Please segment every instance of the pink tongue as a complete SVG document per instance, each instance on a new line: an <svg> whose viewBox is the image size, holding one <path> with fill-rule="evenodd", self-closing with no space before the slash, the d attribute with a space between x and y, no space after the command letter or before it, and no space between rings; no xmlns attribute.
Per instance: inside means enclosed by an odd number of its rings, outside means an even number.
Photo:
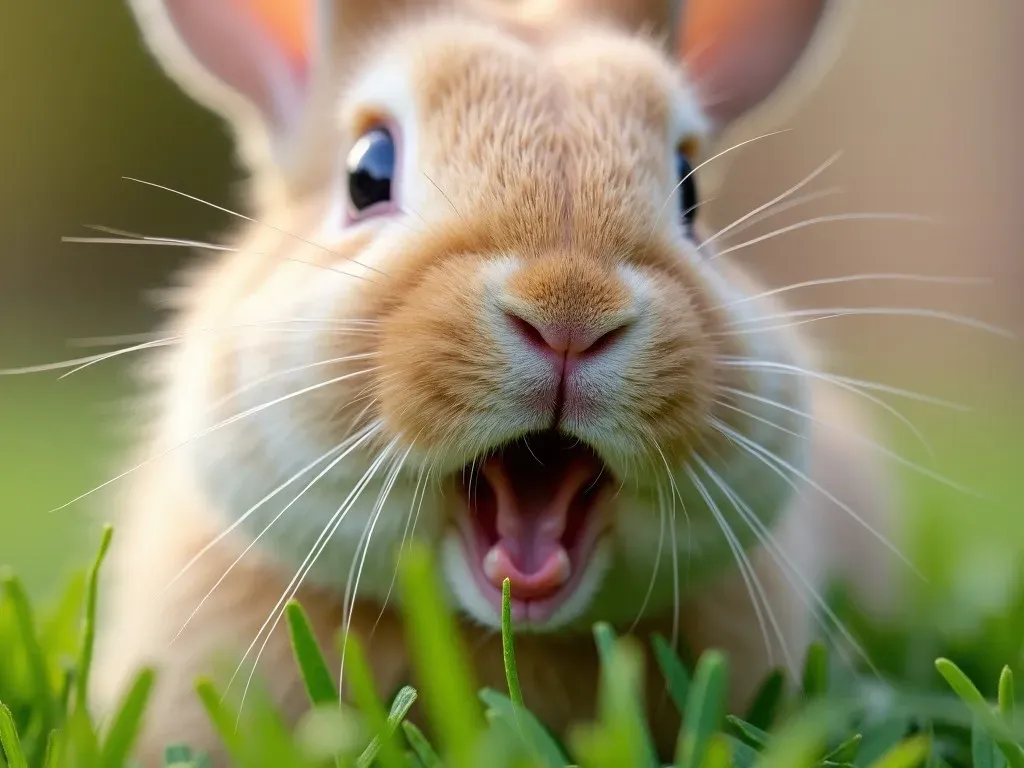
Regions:
<svg viewBox="0 0 1024 768"><path fill-rule="evenodd" d="M588 482L593 480L598 469L592 460L577 454L567 462L560 462L558 466L545 466L535 463L528 470L514 471L500 458L491 459L483 468L483 474L495 493L497 513L496 522L498 541L485 555L482 565L484 574L491 583L500 589L504 579L509 577L512 595L518 599L536 599L553 595L571 576L570 558L561 542L573 503Z"/></svg>

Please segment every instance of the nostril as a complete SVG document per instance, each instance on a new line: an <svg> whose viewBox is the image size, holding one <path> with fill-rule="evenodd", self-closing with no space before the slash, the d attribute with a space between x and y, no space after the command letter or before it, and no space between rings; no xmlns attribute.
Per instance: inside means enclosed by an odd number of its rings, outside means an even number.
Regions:
<svg viewBox="0 0 1024 768"><path fill-rule="evenodd" d="M546 352L554 351L559 354L590 355L604 351L618 340L629 327L629 322L607 331L579 328L557 324L549 324L533 323L512 312L505 313L513 326L523 338L533 346Z"/></svg>
<svg viewBox="0 0 1024 768"><path fill-rule="evenodd" d="M624 335L629 326L627 323L604 333L598 337L586 347L578 351L586 351L588 355L597 354L605 351Z"/></svg>
<svg viewBox="0 0 1024 768"><path fill-rule="evenodd" d="M526 320L512 313L506 313L507 317L518 332L525 339L532 345L540 348L546 350L553 348L549 342L538 328Z"/></svg>

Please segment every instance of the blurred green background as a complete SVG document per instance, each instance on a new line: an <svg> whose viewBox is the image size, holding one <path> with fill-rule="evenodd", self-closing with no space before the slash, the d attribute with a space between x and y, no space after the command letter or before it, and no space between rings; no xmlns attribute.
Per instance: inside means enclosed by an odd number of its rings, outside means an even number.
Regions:
<svg viewBox="0 0 1024 768"><path fill-rule="evenodd" d="M806 306L925 306L979 317L1018 332L1024 329L1024 216L1024 156L1017 142L1024 131L1023 51L1024 5L1017 0L983 0L969 5L949 0L865 1L840 62L787 126L794 130L735 159L707 214L721 226L791 186L839 148L846 154L819 187L840 185L843 196L801 207L750 235L815 215L856 211L896 211L931 214L941 222L934 228L866 222L811 228L767 241L740 257L771 284L875 271L988 276L993 284L983 287L846 285L791 294L793 303ZM95 224L154 235L216 239L228 220L217 211L121 178L133 175L225 205L238 205L233 185L241 178L218 120L189 103L145 55L122 0L21 0L0 4L0 87L5 105L0 144L0 368L44 363L96 352L75 339L150 331L160 319L145 293L162 286L188 255L182 249L61 243L61 237L90 235L83 225ZM912 403L905 410L939 448L934 462L901 437L894 444L920 462L989 493L995 501L977 501L918 478L907 483L913 525L904 546L930 578L922 603L931 620L956 633L1005 600L1024 552L1024 454L1020 345L932 321L849 318L816 324L815 332L839 371L969 403L971 414L951 413ZM109 515L99 496L53 513L48 511L118 473L135 424L124 398L134 391L122 357L59 381L57 372L0 379L0 565L14 566L36 593L45 593L94 549L96 524Z"/></svg>

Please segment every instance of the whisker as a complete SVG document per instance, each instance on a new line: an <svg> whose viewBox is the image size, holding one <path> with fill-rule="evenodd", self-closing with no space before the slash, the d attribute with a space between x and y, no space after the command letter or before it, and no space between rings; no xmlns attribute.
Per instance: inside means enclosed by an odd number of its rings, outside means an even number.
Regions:
<svg viewBox="0 0 1024 768"><path fill-rule="evenodd" d="M878 397L864 390L833 375L805 370L796 366L788 366L783 369L768 368L787 375L802 375L806 373L809 377L818 379L856 395L880 408L901 422L921 444L932 459L936 456L934 448L918 427L904 414L895 407Z"/></svg>
<svg viewBox="0 0 1024 768"><path fill-rule="evenodd" d="M125 245L146 245L180 247L184 247L225 252L239 252L240 249L234 247L183 239L144 236L135 238L121 237L97 237L63 236L60 241L64 243L90 244Z"/></svg>
<svg viewBox="0 0 1024 768"><path fill-rule="evenodd" d="M1016 336L1010 331L977 319L937 310L922 308L876 307L840 307L838 308L823 308L801 309L762 315L750 318L737 318L730 322L729 326L743 325L768 320L773 320L824 315L831 317L848 316L899 316L938 319L996 335L1005 338L1012 339Z"/></svg>
<svg viewBox="0 0 1024 768"><path fill-rule="evenodd" d="M732 235L735 236L755 226L765 220L775 217L788 210L822 199L835 195L840 194L844 191L841 187L835 186L798 196L780 203L753 217L733 230Z"/></svg>
<svg viewBox="0 0 1024 768"><path fill-rule="evenodd" d="M974 285L991 284L992 280L985 278L930 276L926 275L899 273L862 273L858 274L811 280L791 284L719 304L718 308L723 309L766 298L790 291L811 287L867 281L899 281L954 285Z"/></svg>
<svg viewBox="0 0 1024 768"><path fill-rule="evenodd" d="M844 435L859 442L901 465L923 476L933 480L951 489L980 500L988 500L987 496L908 459L879 443L857 433L819 419L808 413L779 402L738 389L724 386L723 390L735 395L745 397L794 414ZM740 413L748 417L797 437L805 438L808 436L788 429L772 421L719 399L715 401L721 406Z"/></svg>
<svg viewBox="0 0 1024 768"><path fill-rule="evenodd" d="M689 171L673 188L667 196L659 211L651 230L650 237L652 237L657 230L662 214L674 195L691 176L701 168L728 153L759 140L783 133L787 132L791 129L782 129L759 135L735 144L700 163Z"/></svg>
<svg viewBox="0 0 1024 768"><path fill-rule="evenodd" d="M830 167L838 160L843 153L840 151L833 154L830 158L820 165L796 184L774 198L748 212L706 239L696 248L697 254L712 243L738 226L776 204L782 202L808 184Z"/></svg>
<svg viewBox="0 0 1024 768"><path fill-rule="evenodd" d="M237 247L186 239L155 236L137 235L130 233L123 233L127 236L113 237L62 237L60 242L88 244L137 245L147 245L181 247L185 247L222 252L241 253L245 250ZM280 257L285 261L289 261L324 269L354 278L374 282L371 278L345 271L340 269L293 257ZM117 233L117 230L90 224L90 228ZM269 254L260 252L248 252L254 256L258 255L265 256Z"/></svg>
<svg viewBox="0 0 1024 768"><path fill-rule="evenodd" d="M842 384L856 388L874 390L941 407L962 411L970 411L969 407L916 392L875 382L834 374L827 374L787 364L770 361L724 355L719 357L721 364L744 368L771 370L786 374L804 375L831 383Z"/></svg>
<svg viewBox="0 0 1024 768"><path fill-rule="evenodd" d="M883 212L877 213L864 212L818 216L786 226L736 245L728 247L709 256L708 260L716 259L775 237L808 227L823 223L864 220L885 221L903 221L921 223L934 223L933 218L912 214L890 213Z"/></svg>
<svg viewBox="0 0 1024 768"><path fill-rule="evenodd" d="M813 602L826 616L877 677L881 678L881 674L874 665L867 653L827 603L808 581L806 577L786 558L777 541L768 528L719 474L712 469L701 456L694 457L704 471L727 497L742 521L747 524L777 565L791 576L786 577L794 587L793 576L801 583ZM828 635L830 626L819 617L819 623Z"/></svg>
<svg viewBox="0 0 1024 768"><path fill-rule="evenodd" d="M328 386L367 372L363 370L330 379L277 398L269 402L246 410L201 431L187 440L161 452L138 464L71 500L51 510L51 513L61 510L111 485L136 471L201 438L215 431L260 412L265 409L323 387Z"/></svg>
<svg viewBox="0 0 1024 768"><path fill-rule="evenodd" d="M224 698L249 655L266 629L270 626L265 639L258 652L246 684L246 692L250 684L261 655L284 613L283 606L297 593L306 577L320 555L350 510L361 495L366 486L370 483L382 464L389 458L395 443L393 439L380 453L353 488L325 526L275 606L246 651L240 663L225 688Z"/></svg>
<svg viewBox="0 0 1024 768"><path fill-rule="evenodd" d="M372 512L368 527L365 531L365 543L356 570L356 557L352 559L343 604L347 609L342 638L338 684L339 691L343 691L344 673L347 645L357 598L359 582L363 572L373 533L387 499L390 494L405 463L413 448L413 443L410 443L404 454L396 462L386 478ZM352 579L354 571L355 580L353 585ZM361 536L360 543L364 540Z"/></svg>
<svg viewBox="0 0 1024 768"><path fill-rule="evenodd" d="M63 379L94 365L107 360L132 353L183 342L194 333L219 332L247 328L258 328L266 331L268 326L291 323L329 323L334 322L340 324L323 329L312 329L335 333L343 333L376 332L359 326L370 321L355 321L355 328L345 328L343 324L348 321L335 321L320 319L289 318L252 323L189 329L183 333L167 336L159 334L151 334L149 340L120 349L88 356L39 365L5 369L0 369L0 375L22 375L60 370L69 368L73 369L58 378ZM269 328L271 330L309 333L310 329Z"/></svg>
<svg viewBox="0 0 1024 768"><path fill-rule="evenodd" d="M262 376L239 387L228 394L220 398L206 410L214 411L239 395L273 379L323 366L356 360L362 360L377 357L377 353L369 352L350 355L328 359L293 367Z"/></svg>
<svg viewBox="0 0 1024 768"><path fill-rule="evenodd" d="M364 430L363 434L349 439L329 451L300 473L303 474L331 454L342 449L341 455L337 456L282 509L277 513L235 559L197 605L170 643L177 640L195 616L219 586L229 575L234 568L284 514L295 504L317 483L357 448L381 430L378 424ZM241 518L193 557L163 591L165 591L207 552L264 503L270 497L301 475L296 475L247 511Z"/></svg>
<svg viewBox="0 0 1024 768"><path fill-rule="evenodd" d="M417 518L419 509L422 505L422 496L426 491L426 464L420 467L414 489L413 496L398 550L393 576L383 602L378 616L370 633L371 638L375 632L386 610L400 569L402 556L408 540L411 547L415 531L414 513ZM419 497L419 505L416 504Z"/></svg>
<svg viewBox="0 0 1024 768"><path fill-rule="evenodd" d="M458 217L464 222L465 220L462 215L457 209L450 197L444 191L431 177L424 172L423 175L430 183L441 194Z"/></svg>
<svg viewBox="0 0 1024 768"><path fill-rule="evenodd" d="M691 466L687 464L685 471L691 482L702 498L718 524L737 563L742 578L747 588L759 624L770 666L774 666L774 654L764 615L761 609L761 602L778 640L787 664L794 673L797 668L791 658L789 650L761 582L742 546L708 490Z"/></svg>
<svg viewBox="0 0 1024 768"><path fill-rule="evenodd" d="M306 244L332 256L347 259L353 263L386 277L387 273L370 266L363 264L356 259L336 252L325 246L265 222L259 221L240 213L214 203L172 188L152 182L132 177L124 176L123 179L165 191L201 204L256 225L268 228L278 233Z"/></svg>
<svg viewBox="0 0 1024 768"><path fill-rule="evenodd" d="M645 612L652 594L658 571L665 541L666 520L667 516L663 487L661 483L657 484L659 516L659 540L654 562L652 566L651 577L645 595L637 612L636 618L626 633L628 635L632 634Z"/></svg>
<svg viewBox="0 0 1024 768"><path fill-rule="evenodd" d="M782 477L786 476L779 467L787 470L831 501L844 511L895 555L919 577L926 581L925 577L899 549L858 514L852 508L792 464L754 441L739 433L717 418L711 416L710 423L714 429L752 455L760 456L765 464Z"/></svg>
<svg viewBox="0 0 1024 768"><path fill-rule="evenodd" d="M687 552L692 549L692 533L690 522L685 503L676 483L667 459L657 442L652 438L652 443L662 460L673 496L670 518L670 533L672 541L671 551L673 558L673 594L674 606L671 642L673 649L678 645L679 636L680 610L681 606L680 595L677 543L675 524L675 500L678 499L687 522L687 533L688 539Z"/></svg>

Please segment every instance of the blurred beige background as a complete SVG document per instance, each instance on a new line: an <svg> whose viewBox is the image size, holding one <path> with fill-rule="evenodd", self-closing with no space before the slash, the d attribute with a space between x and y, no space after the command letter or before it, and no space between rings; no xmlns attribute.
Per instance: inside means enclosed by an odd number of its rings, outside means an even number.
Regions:
<svg viewBox="0 0 1024 768"><path fill-rule="evenodd" d="M839 149L845 155L807 191L839 185L845 192L787 212L742 235L751 236L823 213L904 212L934 216L937 226L887 221L829 223L787 234L735 255L776 284L866 271L992 277L993 285L961 287L862 283L790 294L792 302L808 306L923 306L972 316L1024 332L1024 150L1024 1L1012 0L864 0L841 59L788 125L793 131L755 144L731 163L726 187L708 208L715 223L725 224L794 184ZM81 225L96 224L155 235L210 238L228 221L222 213L120 178L136 176L231 206L236 203L228 144L217 121L185 99L144 54L122 0L19 0L0 4L0 88L5 104L0 139L0 367L47 362L97 351L69 346L68 339L148 331L158 319L144 298L188 255L182 249L61 244L61 236L90 235ZM122 368L113 364L58 383L55 374L0 380L0 563L11 562L41 583L63 566L55 556L84 530L82 509L44 512L111 475L125 422L117 404L124 391ZM937 416L932 431L952 444L1000 429L1017 441L1005 407L1018 396L1021 346L934 320L902 318L840 318L813 325L841 370L980 406L971 416ZM1013 467L991 467L991 481L1014 480Z"/></svg>

